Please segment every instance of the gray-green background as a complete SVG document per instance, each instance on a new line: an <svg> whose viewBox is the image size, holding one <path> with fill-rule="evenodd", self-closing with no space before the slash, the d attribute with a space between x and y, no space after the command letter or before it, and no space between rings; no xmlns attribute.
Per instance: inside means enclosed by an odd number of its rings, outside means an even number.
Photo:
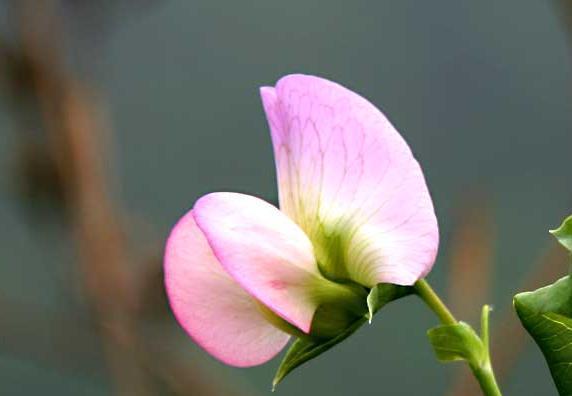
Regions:
<svg viewBox="0 0 572 396"><path fill-rule="evenodd" d="M162 241L177 218L203 193L221 190L248 192L274 201L277 197L270 141L257 90L287 73L302 72L331 78L363 94L384 111L409 142L425 170L441 226L442 241L439 259L430 278L438 290L445 291L447 244L451 234L453 209L462 193L476 185L490 193L496 226L494 295L488 301L503 311L524 275L550 242L547 229L557 225L571 207L572 90L569 43L559 10L552 1L524 0L436 1L297 0L165 0L132 17L129 10L120 13L103 49L90 61L103 88L114 129L114 183L118 199L147 233ZM437 364L424 335L435 319L415 298L391 305L350 339L289 377L279 389L277 395L443 395L457 367ZM73 259L54 228L40 228L27 221L16 200L10 179L16 140L7 106L0 112L0 195L0 294L65 312L74 305L59 285ZM0 395L107 395L111 387L101 374L101 362L93 361L93 371L71 374L3 351L0 338ZM214 379L233 381L248 390L267 394L278 359L256 369L235 369L222 366L183 338L164 341L205 366ZM507 395L556 395L540 353L531 345L504 386ZM49 329L36 329L31 333L49 343ZM0 317L0 326L10 318Z"/></svg>

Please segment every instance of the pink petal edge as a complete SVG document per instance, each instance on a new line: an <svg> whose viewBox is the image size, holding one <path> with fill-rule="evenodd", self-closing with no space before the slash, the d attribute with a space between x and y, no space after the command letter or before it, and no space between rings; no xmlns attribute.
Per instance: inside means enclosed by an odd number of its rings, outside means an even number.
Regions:
<svg viewBox="0 0 572 396"><path fill-rule="evenodd" d="M195 342L213 356L224 363L239 367L249 367L264 363L280 352L289 340L289 335L277 329L264 318L259 309L255 300L236 283L224 270L214 255L206 239L194 221L193 211L189 211L179 221L173 229L167 242L164 261L165 279L166 290L171 307L178 322Z"/></svg>

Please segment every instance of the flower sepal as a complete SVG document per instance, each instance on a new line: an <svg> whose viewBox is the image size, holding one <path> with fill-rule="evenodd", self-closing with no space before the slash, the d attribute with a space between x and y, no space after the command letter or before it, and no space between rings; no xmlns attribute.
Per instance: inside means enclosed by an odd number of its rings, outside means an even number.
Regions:
<svg viewBox="0 0 572 396"><path fill-rule="evenodd" d="M379 284L370 290L366 298L362 299L361 312L358 316L355 311L341 309L334 304L324 304L319 307L314 316L312 323L312 329L309 335L302 335L290 346L275 375L273 382L273 389L289 374L295 369L304 363L315 358L350 336L365 323L371 323L372 316L388 303L413 293L413 288L409 287L390 284Z"/></svg>
<svg viewBox="0 0 572 396"><path fill-rule="evenodd" d="M273 391L282 380L295 369L304 363L322 354L351 335L365 323L368 321L365 315L357 320L336 336L331 338L317 338L309 337L299 338L290 346L277 371L273 380L272 387Z"/></svg>
<svg viewBox="0 0 572 396"><path fill-rule="evenodd" d="M309 331L305 332L281 317L262 303L258 302L259 310L267 321L277 328L297 338L313 340L328 340L336 337L350 327L358 320L368 315L368 289L353 283L338 283L319 277L312 285L312 291L309 298L317 307L312 318Z"/></svg>
<svg viewBox="0 0 572 396"><path fill-rule="evenodd" d="M380 283L371 289L367 297L368 315L369 324L371 323L375 314L384 306L390 302L409 295L414 294L414 288L410 286L403 286L386 283Z"/></svg>

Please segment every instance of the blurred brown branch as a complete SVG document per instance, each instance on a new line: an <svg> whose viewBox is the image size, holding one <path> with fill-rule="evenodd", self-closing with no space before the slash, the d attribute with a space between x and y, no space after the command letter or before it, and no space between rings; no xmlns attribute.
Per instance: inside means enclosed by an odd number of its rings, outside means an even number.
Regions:
<svg viewBox="0 0 572 396"><path fill-rule="evenodd" d="M475 189L464 195L461 207L456 211L457 215L454 217L457 221L450 245L449 262L449 299L453 312L462 312L466 321L477 323L480 313L482 302L488 298L491 289L494 233L493 217L489 205L489 197L482 191Z"/></svg>
<svg viewBox="0 0 572 396"><path fill-rule="evenodd" d="M153 304L164 304L159 292L149 293L149 287L162 291L162 282L135 275L133 261L133 252L129 252L126 228L122 221L123 212L111 198L107 172L108 168L109 133L101 105L92 87L80 79L66 66L63 35L59 28L61 23L54 1L21 0L16 7L19 32L19 44L12 47L0 43L1 67L16 106L20 106L21 125L27 125L30 110L38 112L43 138L31 152L32 165L32 188L45 181L47 191L55 185L55 200L60 200L78 250L80 283L85 292L92 317L91 321L72 321L59 312L39 312L34 307L20 304L0 305L0 316L9 318L11 325L0 328L2 347L66 369L75 369L78 361L89 361L95 356L103 354L114 381L116 393L122 395L138 395L157 394L161 384L166 384L175 394L196 395L234 394L220 384L205 380L203 375L185 359L174 356L158 346L159 340L147 340L142 333L142 315L147 311L140 306L147 303L150 294L155 300ZM48 335L52 348L34 347L35 332L49 328ZM55 175L47 180L45 172L34 173L36 168L54 169ZM98 335L103 350L93 346L93 333ZM89 326L94 323L96 332Z"/></svg>
<svg viewBox="0 0 572 396"><path fill-rule="evenodd" d="M20 9L21 43L22 49L30 65L32 89L37 98L49 144L63 186L73 231L77 240L82 266L83 280L95 315L110 369L114 376L119 394L148 394L149 384L130 350L136 349L135 329L130 312L132 303L132 287L127 266L128 255L123 246L124 235L108 196L104 173L104 154L99 146L100 125L96 104L86 88L67 71L61 60L62 56L54 43L61 44L56 13L49 2L34 3L25 1Z"/></svg>
<svg viewBox="0 0 572 396"><path fill-rule="evenodd" d="M563 23L568 30L569 35L572 35L572 0L556 0L557 12L558 16L562 18Z"/></svg>

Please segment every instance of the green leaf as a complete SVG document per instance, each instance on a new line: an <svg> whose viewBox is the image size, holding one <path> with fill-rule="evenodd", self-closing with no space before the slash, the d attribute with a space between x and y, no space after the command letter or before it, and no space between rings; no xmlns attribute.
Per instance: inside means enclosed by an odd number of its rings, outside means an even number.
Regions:
<svg viewBox="0 0 572 396"><path fill-rule="evenodd" d="M304 363L320 355L334 346L347 338L366 322L366 318L362 317L357 320L345 330L335 337L326 339L299 338L292 344L281 363L275 375L273 382L273 389L292 371Z"/></svg>
<svg viewBox="0 0 572 396"><path fill-rule="evenodd" d="M414 290L411 286L402 286L386 283L381 283L371 289L367 297L368 315L369 323L371 323L374 314L387 304L392 301L408 295L413 294Z"/></svg>
<svg viewBox="0 0 572 396"><path fill-rule="evenodd" d="M572 216L565 219L559 228L554 230L550 230L550 233L555 236L560 243L568 250L572 253Z"/></svg>
<svg viewBox="0 0 572 396"><path fill-rule="evenodd" d="M483 342L473 329L467 324L463 322L458 322L457 324L449 325L443 325L433 328L428 331L428 337L439 361L446 362L464 360L474 367L480 366L487 358L487 351Z"/></svg>
<svg viewBox="0 0 572 396"><path fill-rule="evenodd" d="M514 307L523 325L541 349L547 362L558 391L560 395L572 395L572 280L568 275L549 286L534 291L517 294L514 299ZM563 245L571 241L564 242L557 236ZM567 228L571 225L562 224ZM560 233L563 227L556 231ZM569 222L570 217L565 222Z"/></svg>

